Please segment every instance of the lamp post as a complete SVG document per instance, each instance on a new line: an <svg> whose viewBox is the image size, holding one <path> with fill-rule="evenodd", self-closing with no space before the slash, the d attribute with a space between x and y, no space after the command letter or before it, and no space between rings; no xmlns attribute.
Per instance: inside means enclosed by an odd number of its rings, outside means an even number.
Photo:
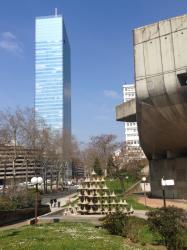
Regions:
<svg viewBox="0 0 187 250"><path fill-rule="evenodd" d="M42 184L43 182L43 181L42 177L34 177L31 179L31 183L36 186L36 190L35 201L35 225L37 225L37 214L38 210L37 212L38 208L38 184Z"/></svg>
<svg viewBox="0 0 187 250"><path fill-rule="evenodd" d="M127 175L125 178L127 182L127 190L128 188L128 181L129 177Z"/></svg>
<svg viewBox="0 0 187 250"><path fill-rule="evenodd" d="M142 177L142 180L144 184L144 198L145 206L147 206L146 197L145 185L146 181L146 177L144 177L146 176Z"/></svg>

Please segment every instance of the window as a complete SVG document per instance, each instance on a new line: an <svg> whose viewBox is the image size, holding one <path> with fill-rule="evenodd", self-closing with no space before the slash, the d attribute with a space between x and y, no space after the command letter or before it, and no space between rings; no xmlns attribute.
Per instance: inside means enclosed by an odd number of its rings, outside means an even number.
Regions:
<svg viewBox="0 0 187 250"><path fill-rule="evenodd" d="M182 74L177 74L178 79L181 86L187 86L187 73L180 73Z"/></svg>

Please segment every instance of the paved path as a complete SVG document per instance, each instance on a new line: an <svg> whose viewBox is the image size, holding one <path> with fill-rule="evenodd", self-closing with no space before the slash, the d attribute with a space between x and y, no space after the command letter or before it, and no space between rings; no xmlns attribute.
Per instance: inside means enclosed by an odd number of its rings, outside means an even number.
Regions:
<svg viewBox="0 0 187 250"><path fill-rule="evenodd" d="M179 208L183 208L183 209L187 210L187 200L174 200L166 199L166 205L169 206L175 206ZM158 207L162 207L163 205L163 199L155 198L148 198L147 196L146 200L147 206L155 208ZM143 203L141 204L145 204L145 201L143 196L139 196L138 198L138 202Z"/></svg>
<svg viewBox="0 0 187 250"><path fill-rule="evenodd" d="M27 220L25 221L24 221L17 223L5 226L1 226L0 229L0 231L13 229L17 229L24 226L29 225L29 221L31 220Z"/></svg>
<svg viewBox="0 0 187 250"><path fill-rule="evenodd" d="M147 219L146 212L149 210L135 210L133 214L133 216L139 217L140 218Z"/></svg>
<svg viewBox="0 0 187 250"><path fill-rule="evenodd" d="M52 207L50 206L51 210L52 211L48 214L62 210L62 207L67 204L75 200L76 198L77 200L76 193L72 193L72 194L61 197L58 197L57 200L57 205L59 201L60 203L60 207L56 206L54 208L54 204ZM42 204L46 204L50 205L50 200L51 198L50 196L47 201L42 201Z"/></svg>

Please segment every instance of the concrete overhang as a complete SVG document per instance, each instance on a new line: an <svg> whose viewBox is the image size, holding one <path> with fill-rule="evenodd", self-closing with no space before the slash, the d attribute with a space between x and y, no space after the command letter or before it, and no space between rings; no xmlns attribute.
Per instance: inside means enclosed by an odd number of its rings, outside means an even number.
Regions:
<svg viewBox="0 0 187 250"><path fill-rule="evenodd" d="M116 106L116 120L119 121L132 122L136 122L136 101L137 100L133 99L129 101Z"/></svg>

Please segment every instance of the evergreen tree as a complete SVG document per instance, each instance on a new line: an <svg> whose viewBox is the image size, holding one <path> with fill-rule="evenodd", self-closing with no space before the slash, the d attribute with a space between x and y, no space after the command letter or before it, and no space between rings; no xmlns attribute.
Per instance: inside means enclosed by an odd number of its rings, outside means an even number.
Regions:
<svg viewBox="0 0 187 250"><path fill-rule="evenodd" d="M103 174L100 162L98 158L95 158L94 164L93 167L94 170L97 175L100 176Z"/></svg>

